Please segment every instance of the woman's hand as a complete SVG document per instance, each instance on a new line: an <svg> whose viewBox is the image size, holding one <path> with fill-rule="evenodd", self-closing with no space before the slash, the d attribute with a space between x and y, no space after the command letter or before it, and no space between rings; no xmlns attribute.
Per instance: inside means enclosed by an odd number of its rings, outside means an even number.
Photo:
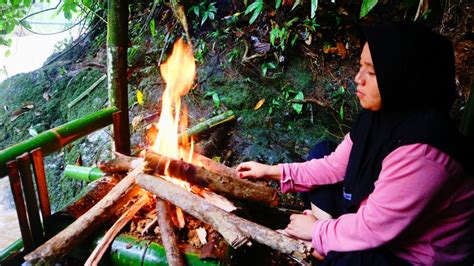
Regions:
<svg viewBox="0 0 474 266"><path fill-rule="evenodd" d="M280 179L280 171L278 165L268 165L259 163L252 161L248 161L250 162L244 162L238 165L236 169L239 173L239 177L244 178L271 178L279 181Z"/></svg>
<svg viewBox="0 0 474 266"><path fill-rule="evenodd" d="M308 213L309 214L294 214L290 216L290 222L285 229L285 232L290 235L303 240L311 241L312 239L312 232L314 225L317 220L312 214Z"/></svg>

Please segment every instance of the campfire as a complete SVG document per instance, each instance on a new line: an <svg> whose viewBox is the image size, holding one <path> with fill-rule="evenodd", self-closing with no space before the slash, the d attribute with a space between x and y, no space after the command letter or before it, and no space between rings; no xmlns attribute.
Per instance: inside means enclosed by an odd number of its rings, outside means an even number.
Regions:
<svg viewBox="0 0 474 266"><path fill-rule="evenodd" d="M193 84L196 68L195 62L191 48L180 39L174 46L173 51L166 63L160 66L161 73L167 85L163 92L160 119L154 126L156 131L147 137L151 142L149 148L141 152L139 157L129 157L118 153L116 159L101 164L100 169L108 174L128 171L127 175L99 202L90 210L80 217L70 226L25 257L30 262L53 260L69 249L64 247L56 248L66 239L74 237L77 230L86 230L95 217L100 217L105 210L116 210L117 204L125 198L138 198L117 221L107 233L87 261L85 265L96 265L112 240L135 214L139 209L156 196L156 207L157 217L145 227L147 232L153 224L158 223L163 244L170 265L185 265L177 245L174 226L170 218L174 214L178 219L180 228L184 226L183 212L188 214L208 224L222 236L228 244L235 248L256 241L302 261L308 256L310 251L304 243L287 237L275 231L232 214L236 207L226 198L256 202L273 206L277 204L277 194L275 189L239 178L235 170L199 154L194 152L194 142L184 133L188 127L186 107L183 103L181 97L188 93ZM199 235L204 243L206 240L206 234L201 231ZM176 206L176 213L170 213L170 204Z"/></svg>

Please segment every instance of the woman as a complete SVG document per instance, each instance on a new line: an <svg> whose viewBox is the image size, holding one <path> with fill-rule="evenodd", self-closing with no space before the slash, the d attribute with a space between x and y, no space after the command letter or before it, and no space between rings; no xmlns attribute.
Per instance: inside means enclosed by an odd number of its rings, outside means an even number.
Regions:
<svg viewBox="0 0 474 266"><path fill-rule="evenodd" d="M455 79L453 50L449 40L414 23L400 22L392 24L372 26L364 29L366 41L361 54L359 71L354 79L357 84L357 93L362 109L350 132L332 154L321 159L300 163L283 164L272 166L251 162L242 163L237 168L242 178L273 178L280 181L282 192L311 191L316 194L326 185L341 184L336 196L324 200L338 203L333 210L323 210L328 219L317 219L312 215L292 215L285 231L289 235L312 242L316 257L324 258L323 265L393 265L414 264L431 265L472 263L473 242L474 178L468 177L473 163L472 148L458 132L449 117L449 111L455 97Z"/></svg>

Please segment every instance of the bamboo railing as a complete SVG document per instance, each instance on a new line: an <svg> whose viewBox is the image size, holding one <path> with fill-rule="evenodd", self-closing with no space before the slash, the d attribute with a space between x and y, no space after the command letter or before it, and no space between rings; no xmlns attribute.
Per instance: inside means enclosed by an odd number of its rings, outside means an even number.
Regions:
<svg viewBox="0 0 474 266"><path fill-rule="evenodd" d="M119 110L113 106L96 112L81 118L72 121L52 129L43 132L36 136L0 151L0 178L3 178L7 173L7 163L10 161L15 159L22 154L26 152L29 152L37 148L42 148L43 154L45 156L60 149L69 143L82 137L96 130L106 126L112 124L112 115Z"/></svg>

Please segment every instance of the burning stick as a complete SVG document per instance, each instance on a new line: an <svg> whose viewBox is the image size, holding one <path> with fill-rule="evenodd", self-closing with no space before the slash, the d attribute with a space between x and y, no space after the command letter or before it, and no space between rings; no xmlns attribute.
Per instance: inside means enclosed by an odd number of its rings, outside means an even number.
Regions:
<svg viewBox="0 0 474 266"><path fill-rule="evenodd" d="M258 202L273 206L277 206L278 198L276 189L239 178L235 169L226 166L218 163L204 156L194 153L192 157L193 161L201 163L202 167L169 158L147 150L146 155L147 167L154 171L158 168L159 172L163 173L167 162L170 161L169 171L171 175L176 177L198 185L204 185L215 192L222 193L237 199ZM134 166L143 162L144 158L132 157L116 153L116 159L106 162L100 163L99 168L106 173L121 172L134 168ZM182 171L189 176L178 176ZM184 151L185 158L189 156L189 152Z"/></svg>
<svg viewBox="0 0 474 266"><path fill-rule="evenodd" d="M141 195L139 199L122 215L106 233L99 244L96 247L87 260L84 265L89 266L93 266L97 265L104 254L115 237L121 230L134 216L141 208L144 205L149 201L149 197L145 194Z"/></svg>
<svg viewBox="0 0 474 266"><path fill-rule="evenodd" d="M160 199L157 199L156 204L157 213L157 217L161 235L163 245L165 249L168 264L172 266L178 266L185 265L184 261L177 244L176 237L170 218L170 208L168 203Z"/></svg>
<svg viewBox="0 0 474 266"><path fill-rule="evenodd" d="M75 246L79 244L106 221L120 208L133 197L139 193L140 189L135 184L135 177L142 172L142 167L137 167L118 183L111 190L108 194L88 211L81 216L74 222L66 228L39 247L25 256L24 260L32 264L42 262L47 263L55 261L71 250Z"/></svg>
<svg viewBox="0 0 474 266"><path fill-rule="evenodd" d="M202 187L206 187L215 192L221 193L239 199L265 203L271 205L276 205L277 201L277 194L275 189L262 185L258 184L229 175L223 171L218 174L201 167L179 160L175 160L165 156L157 154L147 150L145 160L147 164L146 168L152 171L156 174L174 177Z"/></svg>
<svg viewBox="0 0 474 266"><path fill-rule="evenodd" d="M182 209L191 215L213 226L215 230L219 232L230 245L236 248L246 243L251 239L268 246L285 254L287 254L301 261L309 256L309 250L307 246L300 241L289 238L265 227L228 213L208 203L201 198L193 194L158 177L145 174L141 174L137 176L137 183L145 189L155 194L159 197Z"/></svg>

